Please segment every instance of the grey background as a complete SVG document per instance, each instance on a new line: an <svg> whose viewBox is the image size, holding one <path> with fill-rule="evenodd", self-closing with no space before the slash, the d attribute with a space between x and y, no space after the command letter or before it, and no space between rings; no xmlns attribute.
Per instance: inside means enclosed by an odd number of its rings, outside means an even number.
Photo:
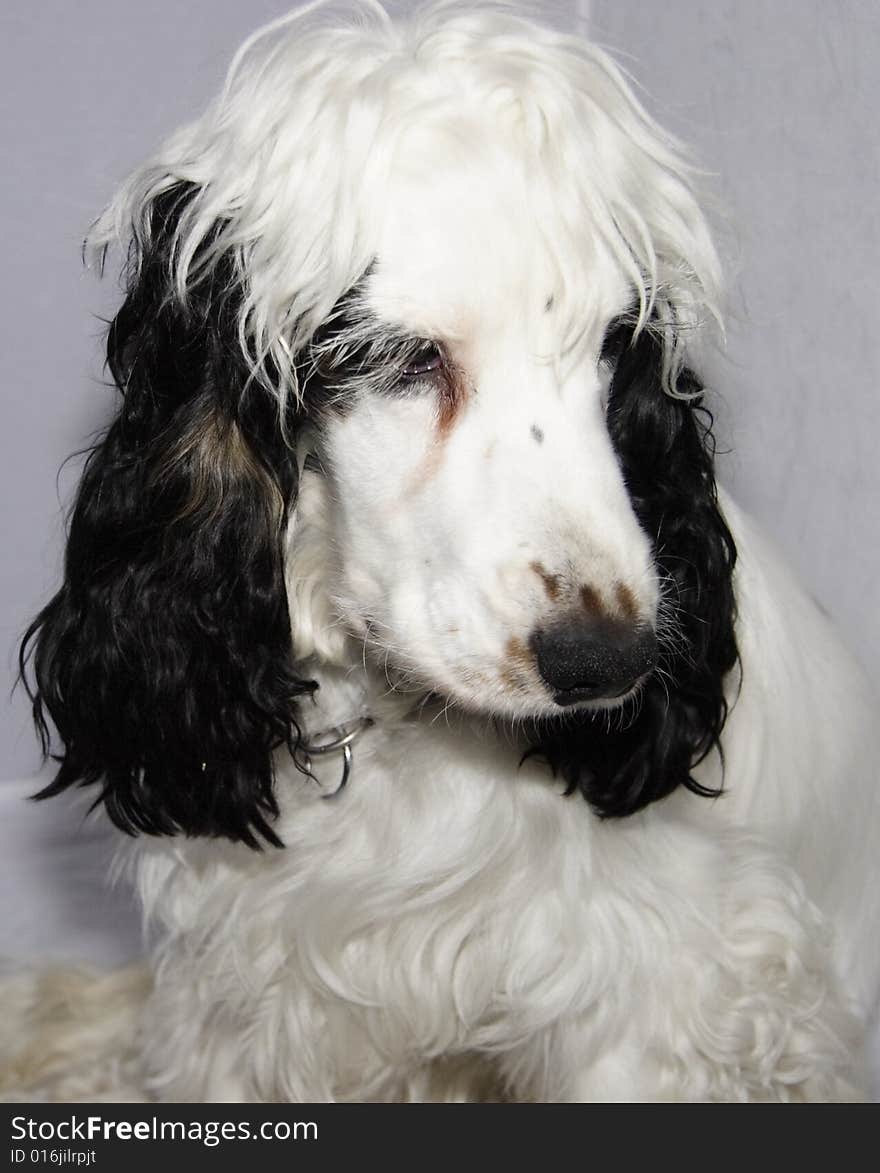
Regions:
<svg viewBox="0 0 880 1173"><path fill-rule="evenodd" d="M880 346L874 326L879 299L877 210L880 13L872 0L739 0L708 5L695 0L593 0L592 5L555 5L557 19L573 21L579 8L590 8L593 35L622 51L624 62L645 87L649 108L697 149L729 214L726 244L733 255L729 350L709 371L724 399L721 476L773 535L876 678L880 676L880 613L873 588L878 569L878 463ZM39 766L22 695L6 700L13 678L13 645L24 624L59 581L63 529L60 502L68 502L80 462L73 460L55 481L62 462L107 418L113 394L101 385L101 322L118 300L113 279L100 283L79 266L79 241L120 178L183 119L197 112L218 86L232 51L248 31L287 8L284 0L166 0L121 4L116 0L16 2L5 7L0 38L0 83L6 120L2 146L4 266L0 387L4 398L0 636L4 677L0 682L0 779L24 779Z"/></svg>
<svg viewBox="0 0 880 1173"><path fill-rule="evenodd" d="M769 531L812 592L835 619L875 682L880 681L880 608L876 584L880 565L880 461L880 333L876 323L880 297L878 199L880 192L880 7L875 0L714 0L668 0L660 5L628 0L593 0L591 26L597 40L625 50L623 61L649 93L652 113L693 147L701 164L717 173L714 187L725 209L730 281L727 353L705 373L723 398L720 435L733 451L719 462L721 478Z"/></svg>

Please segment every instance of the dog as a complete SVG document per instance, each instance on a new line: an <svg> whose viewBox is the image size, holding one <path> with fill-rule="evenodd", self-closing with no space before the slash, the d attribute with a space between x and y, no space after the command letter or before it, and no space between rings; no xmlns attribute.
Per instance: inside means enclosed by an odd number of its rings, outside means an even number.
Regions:
<svg viewBox="0 0 880 1173"><path fill-rule="evenodd" d="M122 395L117 417L88 459L72 514L63 586L26 633L21 662L46 752L57 730L59 769L41 797L84 786L116 826L151 929L150 979L102 987L91 1029L54 1035L54 1052L74 1067L91 1047L109 1096L131 1077L147 1098L182 1101L659 1100L844 1100L864 1094L862 1047L880 979L877 885L870 882L878 823L874 703L862 674L756 527L715 484L713 431L697 369L720 324L721 272L689 162L641 106L606 52L500 4L429 4L402 21L364 0L344 8L313 3L257 33L239 50L218 100L134 174L93 229L93 250L128 245L125 301L108 330L108 366ZM125 1044L126 1075L104 1059Z"/></svg>

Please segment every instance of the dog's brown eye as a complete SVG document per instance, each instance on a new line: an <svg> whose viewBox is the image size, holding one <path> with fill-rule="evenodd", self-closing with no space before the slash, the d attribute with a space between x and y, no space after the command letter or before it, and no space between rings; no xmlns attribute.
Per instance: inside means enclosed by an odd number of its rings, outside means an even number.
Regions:
<svg viewBox="0 0 880 1173"><path fill-rule="evenodd" d="M440 369L442 365L442 356L437 345L432 342L425 342L423 346L415 353L402 369L402 375L407 378L416 378Z"/></svg>

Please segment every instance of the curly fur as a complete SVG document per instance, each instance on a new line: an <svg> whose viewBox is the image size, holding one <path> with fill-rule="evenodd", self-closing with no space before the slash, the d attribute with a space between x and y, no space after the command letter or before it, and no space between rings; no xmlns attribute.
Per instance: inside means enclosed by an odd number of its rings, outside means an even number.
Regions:
<svg viewBox="0 0 880 1173"><path fill-rule="evenodd" d="M314 687L295 673L283 579L285 519L295 495L297 471L273 406L248 386L248 370L233 339L241 299L228 260L218 264L182 306L169 292L174 226L193 193L182 186L166 192L151 205L143 238L132 246L129 295L108 330L108 366L124 400L118 417L88 459L71 519L63 588L33 623L24 647L36 636L34 714L45 745L49 743L48 715L66 746L61 768L42 796L47 798L78 782L101 785L101 799L115 824L129 832L219 834L256 846L256 834L277 844L270 822L278 813L272 786L271 753L281 745L295 746L298 734L292 701Z"/></svg>
<svg viewBox="0 0 880 1173"><path fill-rule="evenodd" d="M862 882L878 817L868 688L819 614L714 481L714 443L697 370L701 341L718 323L719 270L689 162L637 103L616 64L599 48L538 26L502 4L430 4L398 24L375 2L310 5L255 35L237 55L219 100L130 179L92 233L98 255L118 239L128 250L126 301L109 329L108 363L122 400L118 416L88 461L72 515L63 587L26 633L21 660L45 749L57 729L60 768L41 798L83 784L122 830L143 837L126 852L157 940L136 1054L145 1095L179 1099L827 1099L856 1095L858 1041L878 984L880 949L864 939L877 901ZM359 730L350 785L340 791L339 756L315 748L355 721Z"/></svg>

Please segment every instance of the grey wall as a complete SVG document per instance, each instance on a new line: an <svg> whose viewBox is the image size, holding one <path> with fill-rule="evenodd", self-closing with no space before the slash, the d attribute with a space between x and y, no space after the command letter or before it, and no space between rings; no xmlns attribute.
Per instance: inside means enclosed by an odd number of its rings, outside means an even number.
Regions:
<svg viewBox="0 0 880 1173"><path fill-rule="evenodd" d="M727 358L714 363L709 379L724 397L722 434L734 450L721 461L722 476L744 505L759 517L817 597L835 618L874 679L880 682L880 607L876 585L880 571L880 335L876 315L880 297L880 119L880 9L875 0L715 0L666 0L662 5L636 0L592 0L592 35L626 52L625 63L646 89L648 106L662 122L694 147L701 162L718 175L714 186L725 206L732 277Z"/></svg>
<svg viewBox="0 0 880 1173"><path fill-rule="evenodd" d="M652 94L651 104L721 176L719 186L741 235L740 320L731 332L730 358L712 374L727 398L735 455L725 460L727 479L783 546L825 605L838 616L857 650L880 676L880 614L876 605L878 469L874 457L880 410L876 389L880 354L872 317L879 299L875 211L878 183L877 85L873 65L880 57L880 24L869 0L784 0L705 4L690 0L592 0L593 27L599 37L633 55L633 68ZM248 31L288 8L284 0L153 0L146 4L120 4L114 0L42 0L39 6L16 0L0 16L0 84L7 121L2 138L4 265L0 386L4 400L2 446L2 564L0 568L0 778L24 777L38 765L22 697L8 703L15 636L58 580L62 539L61 508L75 482L76 461L55 481L60 464L107 416L113 395L99 386L101 321L116 302L116 291L81 271L78 255L81 236L118 181L163 135L201 106L218 85L233 49ZM556 5L563 21L588 5Z"/></svg>

